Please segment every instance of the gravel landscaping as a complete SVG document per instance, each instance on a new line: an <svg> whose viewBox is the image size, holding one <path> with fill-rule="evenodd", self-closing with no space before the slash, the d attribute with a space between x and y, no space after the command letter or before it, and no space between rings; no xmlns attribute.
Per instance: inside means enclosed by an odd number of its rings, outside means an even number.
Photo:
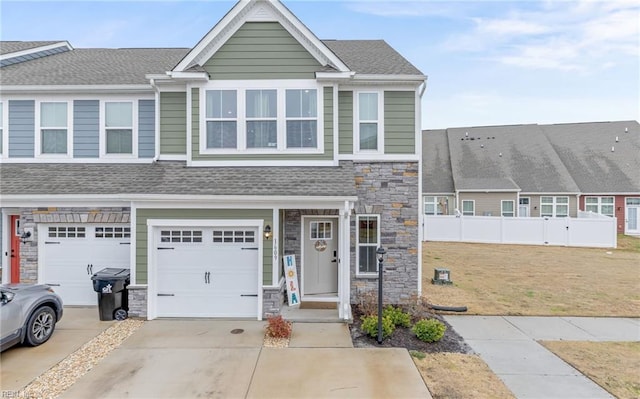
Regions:
<svg viewBox="0 0 640 399"><path fill-rule="evenodd" d="M18 393L16 397L35 398L56 398L70 387L80 378L88 372L99 362L144 324L142 320L129 319L116 323L88 342L76 351L33 381Z"/></svg>

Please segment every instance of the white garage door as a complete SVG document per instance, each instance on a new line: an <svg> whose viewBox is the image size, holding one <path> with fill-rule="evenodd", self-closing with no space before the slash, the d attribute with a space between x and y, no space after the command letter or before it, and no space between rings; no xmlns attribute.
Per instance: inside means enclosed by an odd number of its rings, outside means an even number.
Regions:
<svg viewBox="0 0 640 399"><path fill-rule="evenodd" d="M97 295L93 288L91 278L92 274L108 267L115 268L129 268L130 262L130 227L123 225L58 224L54 225L43 225L39 227L39 239L42 250L40 261L42 282L52 285L54 289L62 298L65 305L97 305Z"/></svg>
<svg viewBox="0 0 640 399"><path fill-rule="evenodd" d="M258 272L259 250L257 240L257 229L249 227L197 228L164 227L156 229L157 305L158 317L257 317L259 276Z"/></svg>

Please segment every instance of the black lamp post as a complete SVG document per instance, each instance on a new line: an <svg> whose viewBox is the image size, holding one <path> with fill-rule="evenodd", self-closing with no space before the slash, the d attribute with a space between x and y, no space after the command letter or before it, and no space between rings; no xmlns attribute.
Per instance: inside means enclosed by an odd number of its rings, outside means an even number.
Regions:
<svg viewBox="0 0 640 399"><path fill-rule="evenodd" d="M386 253L385 247L379 247L376 251L378 263L378 320L378 333L377 340L378 344L381 344L383 339L382 326L382 321L383 293L383 266L384 256Z"/></svg>

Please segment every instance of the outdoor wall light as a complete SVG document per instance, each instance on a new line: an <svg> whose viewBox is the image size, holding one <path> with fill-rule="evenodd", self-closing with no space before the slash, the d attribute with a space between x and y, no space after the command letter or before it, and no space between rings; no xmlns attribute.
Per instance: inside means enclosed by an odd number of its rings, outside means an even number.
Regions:
<svg viewBox="0 0 640 399"><path fill-rule="evenodd" d="M268 240L272 237L272 230L270 225L266 225L264 229L264 237L267 241Z"/></svg>

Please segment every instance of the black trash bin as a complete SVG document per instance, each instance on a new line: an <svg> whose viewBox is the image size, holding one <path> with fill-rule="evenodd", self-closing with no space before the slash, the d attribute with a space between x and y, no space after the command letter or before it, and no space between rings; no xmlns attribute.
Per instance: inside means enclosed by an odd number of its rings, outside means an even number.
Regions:
<svg viewBox="0 0 640 399"><path fill-rule="evenodd" d="M93 287L98 294L99 315L101 321L114 320L123 320L127 318L128 312L128 292L127 287L130 282L130 270L121 268L105 268L92 275Z"/></svg>

